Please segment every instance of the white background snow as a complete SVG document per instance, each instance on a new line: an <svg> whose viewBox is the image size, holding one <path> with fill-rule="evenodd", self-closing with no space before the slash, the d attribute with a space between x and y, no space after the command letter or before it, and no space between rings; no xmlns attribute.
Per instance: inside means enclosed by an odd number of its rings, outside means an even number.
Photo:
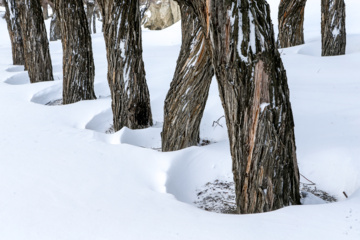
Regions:
<svg viewBox="0 0 360 240"><path fill-rule="evenodd" d="M55 78L54 82L31 84L22 66L13 66L10 43L5 20L0 18L0 141L0 240L83 240L147 239L152 240L192 239L196 240L241 239L360 239L360 21L359 10L360 4L359 0L346 0L348 41L346 56L321 57L320 14L320 0L308 0L305 12L305 45L280 50L287 72L296 127L297 156L301 173L316 183L319 188L338 198L336 203L311 205L314 201L307 201L308 205L294 206L265 214L243 215L217 214L198 209L193 203L196 199L196 190L217 179L225 181L232 181L231 163L226 128L211 126L223 113L215 80L212 85L207 106L201 126L201 138L212 141L210 145L190 148L172 153L163 153L157 150L161 147L160 136L163 119L163 103L172 79L181 42L180 22L164 31L143 31L144 58L155 126L142 130L132 130L125 128L115 134L105 134L112 121L110 93L106 77L107 65L105 47L99 22L98 33L93 35L93 45L96 70L95 89L98 100L81 102L64 106L46 106L48 102L61 98L62 86L62 50L60 41L50 43ZM277 32L277 8L280 0L268 0L271 6L273 23ZM349 195L349 199L344 198L343 191ZM4 15L4 8L0 8L0 15ZM219 124L226 125L223 117Z"/></svg>

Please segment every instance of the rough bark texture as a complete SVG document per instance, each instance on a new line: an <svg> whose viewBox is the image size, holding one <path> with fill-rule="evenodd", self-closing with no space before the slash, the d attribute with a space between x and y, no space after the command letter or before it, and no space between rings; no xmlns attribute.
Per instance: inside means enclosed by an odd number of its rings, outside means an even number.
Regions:
<svg viewBox="0 0 360 240"><path fill-rule="evenodd" d="M94 92L94 76L95 70L93 58L91 37L88 27L87 20L82 0L58 0L56 3L57 14L60 19L61 23L63 54L63 104L68 104L83 100L97 99Z"/></svg>
<svg viewBox="0 0 360 240"><path fill-rule="evenodd" d="M84 1L86 2L86 13L88 25L90 33L92 32L92 19L94 15L95 4L94 0L88 0ZM94 28L96 29L96 27L94 24ZM94 30L94 33L96 33L96 30Z"/></svg>
<svg viewBox="0 0 360 240"><path fill-rule="evenodd" d="M25 65L29 75L30 81L32 83L44 81L52 81L53 79L52 67L51 58L49 50L49 45L45 25L39 0L16 0L18 4L20 10L21 22L21 27L24 46Z"/></svg>
<svg viewBox="0 0 360 240"><path fill-rule="evenodd" d="M107 52L108 66L108 80L112 97L112 106L114 121L114 128L116 132L125 126L132 129L146 128L152 125L152 117L150 105L150 97L145 77L145 73L144 64L142 56L142 41L140 19L139 0L98 0L103 16L104 34Z"/></svg>
<svg viewBox="0 0 360 240"><path fill-rule="evenodd" d="M10 37L12 48L13 65L24 65L25 63L24 52L24 48L22 36L20 19L19 10L16 0L5 0L4 2L6 10L5 18L7 22L8 30Z"/></svg>
<svg viewBox="0 0 360 240"><path fill-rule="evenodd" d="M344 0L321 0L321 21L322 43L322 56L327 56L344 55L346 50L346 35L345 20L346 16L345 11L345 4Z"/></svg>
<svg viewBox="0 0 360 240"><path fill-rule="evenodd" d="M186 6L181 6L182 24L182 45L176 68L175 74L165 101L164 114L164 122L162 134L162 151L173 151L185 148L191 146L197 145L199 141L200 125L207 99L211 80L214 74L211 59L210 47L203 33L201 24L191 8Z"/></svg>
<svg viewBox="0 0 360 240"><path fill-rule="evenodd" d="M233 163L233 171L236 188L236 200L239 213L256 213L269 211L300 203L299 184L299 173L297 164L294 131L294 124L290 102L286 74L279 53L276 48L270 15L269 5L263 0L252 1L248 0L178 0L178 2L185 2L194 8L204 27L206 36L211 40L213 63L218 82L220 94L224 108L230 142L230 146Z"/></svg>
<svg viewBox="0 0 360 240"><path fill-rule="evenodd" d="M279 30L278 39L280 47L283 48L304 44L304 34L303 30L304 20L304 14L305 10L306 0L281 0L279 8L278 18L279 24Z"/></svg>
<svg viewBox="0 0 360 240"><path fill-rule="evenodd" d="M49 17L48 10L48 1L46 0L41 0L41 4L43 11L43 16L46 21Z"/></svg>
<svg viewBox="0 0 360 240"><path fill-rule="evenodd" d="M60 39L61 39L61 29L60 20L57 15L56 11L55 11L52 16L52 17L50 25L50 41L56 41Z"/></svg>

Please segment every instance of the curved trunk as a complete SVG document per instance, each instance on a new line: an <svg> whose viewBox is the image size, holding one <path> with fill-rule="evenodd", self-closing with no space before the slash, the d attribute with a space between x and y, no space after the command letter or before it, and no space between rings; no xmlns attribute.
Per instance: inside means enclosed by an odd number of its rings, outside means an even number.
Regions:
<svg viewBox="0 0 360 240"><path fill-rule="evenodd" d="M207 99L211 81L214 74L211 59L210 47L204 35L202 27L199 21L191 8L187 6L181 6L182 24L182 45L176 68L175 74L165 101L164 114L164 122L162 134L162 151L173 151L185 148L191 146L197 145L199 141L200 125Z"/></svg>
<svg viewBox="0 0 360 240"><path fill-rule="evenodd" d="M24 52L24 47L23 43L21 27L19 11L16 0L5 0L4 2L6 10L5 19L6 19L9 33L12 47L12 51L13 63L15 65L24 65L25 63Z"/></svg>
<svg viewBox="0 0 360 240"><path fill-rule="evenodd" d="M344 55L346 50L346 35L345 20L346 16L345 11L345 4L344 0L322 0L321 3L321 12L322 10L321 19L322 46L322 56L327 56Z"/></svg>
<svg viewBox="0 0 360 240"><path fill-rule="evenodd" d="M83 100L89 100L96 99L94 91L94 74L95 70L93 58L91 37L88 29L87 20L82 0L58 0L56 3L57 14L61 22L61 29L63 52L63 104L68 104Z"/></svg>
<svg viewBox="0 0 360 240"><path fill-rule="evenodd" d="M134 129L145 128L152 125L152 117L150 105L150 96L145 77L145 73L144 64L142 56L142 43L139 6L138 0L107 0L98 0L103 16L104 36L107 50L108 68L108 80L111 92L114 126L115 132L125 126Z"/></svg>
<svg viewBox="0 0 360 240"><path fill-rule="evenodd" d="M39 0L16 0L19 4L20 13L21 19L21 27L24 46L25 64L29 74L30 82L32 83L44 81L53 81L52 65L46 29Z"/></svg>
<svg viewBox="0 0 360 240"><path fill-rule="evenodd" d="M305 6L306 4L306 0L281 0L279 7L278 19L279 23L278 30L279 28L278 40L281 48L291 47L294 46L304 44L304 33L303 31Z"/></svg>

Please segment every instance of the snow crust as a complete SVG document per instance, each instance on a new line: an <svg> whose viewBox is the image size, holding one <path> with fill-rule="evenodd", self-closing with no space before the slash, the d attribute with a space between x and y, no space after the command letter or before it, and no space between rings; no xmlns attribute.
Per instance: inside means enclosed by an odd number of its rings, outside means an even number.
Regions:
<svg viewBox="0 0 360 240"><path fill-rule="evenodd" d="M55 81L31 84L22 67L12 65L11 48L5 20L0 19L0 95L0 240L30 240L85 239L89 240L142 239L150 240L195 239L217 240L222 239L353 239L360 240L360 79L360 29L357 25L360 19L357 11L360 7L359 1L347 0L347 19L348 43L346 56L320 58L321 37L320 32L320 0L307 1L305 13L305 45L280 50L287 72L295 121L297 152L300 172L323 190L336 197L339 202L326 204L310 194L302 201L305 205L289 207L265 214L237 215L212 213L195 207L196 191L208 183L216 181L232 182L231 158L224 117L218 121L223 127L213 123L224 115L215 79L210 90L209 98L201 125L201 138L210 140L210 145L189 148L171 153L160 153L161 140L160 136L163 119L163 104L173 76L181 42L181 23L176 24L162 31L143 30L144 58L155 126L147 129L133 130L125 128L116 133L106 134L112 123L111 100L106 76L107 66L105 46L99 22L98 33L92 36L96 70L95 85L97 100L81 102L64 106L46 106L47 103L61 98L62 86L62 49L60 41L50 43ZM277 30L276 16L279 0L269 0L273 22ZM5 11L0 7L0 16ZM343 191L350 197L345 198Z"/></svg>

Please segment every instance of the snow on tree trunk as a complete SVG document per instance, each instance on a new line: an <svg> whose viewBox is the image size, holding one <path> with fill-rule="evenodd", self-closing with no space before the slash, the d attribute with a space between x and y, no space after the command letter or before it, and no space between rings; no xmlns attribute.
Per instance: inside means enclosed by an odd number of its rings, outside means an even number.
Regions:
<svg viewBox="0 0 360 240"><path fill-rule="evenodd" d="M50 25L50 41L56 41L60 39L61 39L61 29L60 20L57 16L56 10L55 10L52 16L51 22Z"/></svg>
<svg viewBox="0 0 360 240"><path fill-rule="evenodd" d="M305 6L306 4L306 0L281 0L279 8L278 18L279 24L279 31L278 40L281 48L291 47L294 46L304 44L304 33L303 31Z"/></svg>
<svg viewBox="0 0 360 240"><path fill-rule="evenodd" d="M208 96L211 80L214 74L211 59L210 47L203 33L202 26L191 8L185 5L181 6L182 24L182 45L176 68L175 74L165 101L164 114L164 122L162 134L162 151L173 151L196 145L199 143L200 124Z"/></svg>
<svg viewBox="0 0 360 240"><path fill-rule="evenodd" d="M6 10L5 18L7 22L8 30L10 37L12 48L13 65L24 65L25 63L24 52L24 48L22 36L20 19L19 10L16 0L5 0L4 2Z"/></svg>
<svg viewBox="0 0 360 240"><path fill-rule="evenodd" d="M18 5L21 19L21 27L22 35L24 46L25 66L28 71L30 82L32 83L44 81L53 81L52 65L46 29L39 0L17 0Z"/></svg>
<svg viewBox="0 0 360 240"><path fill-rule="evenodd" d="M256 213L265 212L300 203L299 184L299 172L297 164L294 131L294 124L288 89L286 73L275 44L274 34L270 17L270 9L265 0L252 1L248 0L177 0L193 7L203 26L205 35L211 41L213 65L218 82L221 100L224 107L230 142L230 147L233 164L233 171L236 190L236 200L239 213Z"/></svg>
<svg viewBox="0 0 360 240"><path fill-rule="evenodd" d="M221 99L223 103L230 141L230 146L233 163L233 170L236 189L236 200L239 213L254 213L265 212L300 203L299 184L299 173L297 164L293 117L289 97L289 92L286 74L278 51L275 45L274 34L270 17L270 8L265 0L252 1L246 0L231 0L213 1L207 0L210 16L210 31L213 49L213 60L219 85Z"/></svg>
<svg viewBox="0 0 360 240"><path fill-rule="evenodd" d="M346 16L345 11L345 4L344 0L321 0L321 22L322 44L322 56L327 56L344 55L346 48L346 35L345 20Z"/></svg>
<svg viewBox="0 0 360 240"><path fill-rule="evenodd" d="M91 38L87 23L87 20L82 0L57 0L56 5L57 13L61 23L61 29L63 52L63 104L70 104L78 101L96 99L94 91L94 78L95 70L92 49L92 45Z"/></svg>
<svg viewBox="0 0 360 240"><path fill-rule="evenodd" d="M145 74L144 64L142 56L142 38L141 33L139 3L138 0L98 0L102 13L103 13L104 35L107 50L108 68L108 81L111 91L114 126L115 132L125 126L132 129L146 128L152 125L152 117L150 105L150 96L146 81Z"/></svg>

